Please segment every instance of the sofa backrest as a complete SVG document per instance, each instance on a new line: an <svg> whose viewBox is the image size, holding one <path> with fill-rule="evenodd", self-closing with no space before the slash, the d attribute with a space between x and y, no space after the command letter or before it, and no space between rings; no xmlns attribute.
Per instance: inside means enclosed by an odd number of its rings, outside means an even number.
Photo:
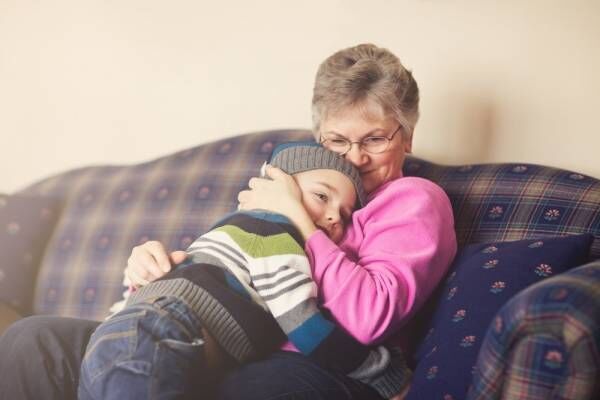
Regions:
<svg viewBox="0 0 600 400"><path fill-rule="evenodd" d="M56 197L64 203L63 211L45 252L38 275L34 307L36 313L100 319L106 316L109 306L121 297L123 271L132 248L148 240L159 240L171 249L184 249L222 215L235 209L237 194L256 173L275 145L281 142L310 139L310 132L303 130L279 130L244 135L194 147L143 164L124 166L93 166L70 171L48 178L25 189L24 193ZM439 183L450 196L455 212L457 234L460 244L488 241L515 240L524 238L585 232L591 232L600 238L600 182L593 178L556 169L526 164L499 164L464 166L443 166L410 157L405 164L405 174L425 177ZM600 258L600 241L596 240L592 251L594 258Z"/></svg>
<svg viewBox="0 0 600 400"><path fill-rule="evenodd" d="M460 247L472 243L495 242L584 233L591 233L595 236L590 255L592 259L600 258L600 180L574 172L540 165L517 163L507 163L449 166L440 165L416 158L409 158L404 165L405 175L418 176L437 182L446 192L452 203L455 219L455 229Z"/></svg>

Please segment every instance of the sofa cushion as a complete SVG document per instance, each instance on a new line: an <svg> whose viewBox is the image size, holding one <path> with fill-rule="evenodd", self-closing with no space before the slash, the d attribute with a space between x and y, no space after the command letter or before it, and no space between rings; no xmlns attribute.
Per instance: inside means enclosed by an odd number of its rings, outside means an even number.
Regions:
<svg viewBox="0 0 600 400"><path fill-rule="evenodd" d="M449 276L438 293L437 306L426 335L416 354L417 365L408 399L465 399L481 343L488 326L496 313L507 301L524 288L547 277L555 275L582 264L587 260L593 236L589 234L508 242L469 245L460 252L449 272Z"/></svg>
<svg viewBox="0 0 600 400"><path fill-rule="evenodd" d="M60 211L59 203L55 199L34 196L16 195L0 195L0 301L11 305L22 315L30 314L34 287L39 264L48 239L52 233Z"/></svg>
<svg viewBox="0 0 600 400"><path fill-rule="evenodd" d="M494 321L488 328L479 353L468 399L508 398L512 399L525 397L529 400L562 399L600 399L599 379L600 370L600 259L530 286L508 301L494 317Z"/></svg>

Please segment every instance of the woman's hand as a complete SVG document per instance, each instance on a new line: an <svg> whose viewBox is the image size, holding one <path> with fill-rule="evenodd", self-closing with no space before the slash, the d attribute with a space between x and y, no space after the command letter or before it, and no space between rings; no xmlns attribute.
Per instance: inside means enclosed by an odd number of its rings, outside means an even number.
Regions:
<svg viewBox="0 0 600 400"><path fill-rule="evenodd" d="M169 254L161 243L157 241L148 241L141 245L134 247L128 261L125 271L125 275L134 287L139 287L147 284L161 277L171 270L172 267L184 261L187 254L183 251L175 251Z"/></svg>
<svg viewBox="0 0 600 400"><path fill-rule="evenodd" d="M238 194L239 208L243 210L261 209L279 213L291 218L292 214L296 213L298 208L302 207L301 200L302 195L300 189L292 176L275 167L266 165L266 175L272 179L254 177L250 179L248 184L249 190L243 190Z"/></svg>
<svg viewBox="0 0 600 400"><path fill-rule="evenodd" d="M305 209L301 202L302 194L296 182L292 176L273 166L266 166L266 173L271 179L253 177L248 182L249 190L244 190L239 193L237 198L239 203L238 209L245 210L261 209L281 214L287 217L299 228L305 239L313 232L317 229Z"/></svg>

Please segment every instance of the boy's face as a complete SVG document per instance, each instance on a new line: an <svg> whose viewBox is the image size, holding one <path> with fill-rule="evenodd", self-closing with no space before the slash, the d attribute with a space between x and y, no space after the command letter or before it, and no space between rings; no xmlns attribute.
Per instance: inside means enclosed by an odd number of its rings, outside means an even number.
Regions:
<svg viewBox="0 0 600 400"><path fill-rule="evenodd" d="M341 240L346 225L350 219L356 203L356 195L354 187L350 179L338 171L327 169L317 169L293 174L302 194L302 202L304 206L315 225L326 233L331 240L337 243Z"/></svg>

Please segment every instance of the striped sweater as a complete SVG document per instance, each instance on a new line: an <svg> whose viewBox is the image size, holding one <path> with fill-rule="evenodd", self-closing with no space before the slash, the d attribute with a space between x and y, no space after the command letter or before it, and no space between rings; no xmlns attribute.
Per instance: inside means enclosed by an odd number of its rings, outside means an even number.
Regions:
<svg viewBox="0 0 600 400"><path fill-rule="evenodd" d="M162 296L178 296L192 307L209 331L228 353L241 362L275 349L287 338L304 354L323 366L367 382L381 378L390 360L389 352L383 347L370 349L361 344L327 318L318 307L316 285L311 276L309 261L304 252L304 244L301 235L288 219L278 214L261 211L240 211L224 217L208 232L196 239L187 250L188 256L184 263L158 280L145 286L131 295L128 304Z"/></svg>

